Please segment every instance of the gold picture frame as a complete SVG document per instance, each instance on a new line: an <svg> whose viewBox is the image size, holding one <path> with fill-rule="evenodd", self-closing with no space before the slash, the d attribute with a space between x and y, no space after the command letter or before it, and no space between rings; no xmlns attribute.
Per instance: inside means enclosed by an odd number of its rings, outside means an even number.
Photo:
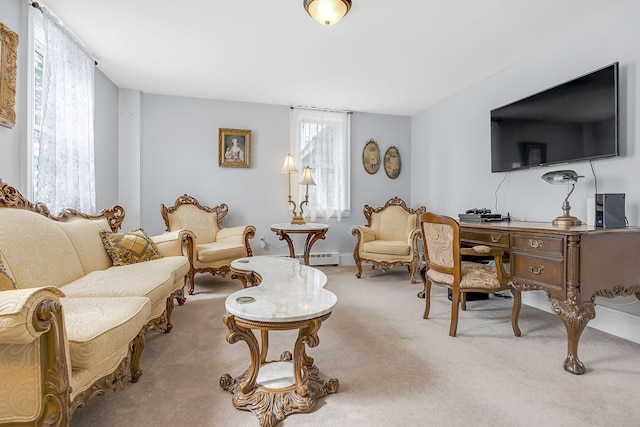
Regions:
<svg viewBox="0 0 640 427"><path fill-rule="evenodd" d="M219 128L219 167L239 167L250 168L250 153L251 143L250 138L251 130L231 129Z"/></svg>
<svg viewBox="0 0 640 427"><path fill-rule="evenodd" d="M365 144L362 154L362 160L363 166L366 172L370 174L375 174L379 170L381 153L377 142L371 139Z"/></svg>
<svg viewBox="0 0 640 427"><path fill-rule="evenodd" d="M15 103L17 64L18 35L0 22L0 125L12 128L16 122Z"/></svg>
<svg viewBox="0 0 640 427"><path fill-rule="evenodd" d="M386 151L384 157L384 166L385 172L390 179L396 179L400 175L401 171L401 159L399 151L397 147L391 145Z"/></svg>

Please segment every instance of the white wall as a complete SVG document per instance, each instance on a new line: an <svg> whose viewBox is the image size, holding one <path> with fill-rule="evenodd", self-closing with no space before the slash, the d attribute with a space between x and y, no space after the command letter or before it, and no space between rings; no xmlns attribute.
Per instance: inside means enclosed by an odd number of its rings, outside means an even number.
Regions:
<svg viewBox="0 0 640 427"><path fill-rule="evenodd" d="M164 232L164 224L159 212L160 204L172 205L177 197L185 193L197 198L201 203L210 206L227 203L230 209L224 225L229 226L251 224L257 227L256 239L251 242L256 254L288 253L285 245L270 229L270 224L288 221L287 186L287 175L280 172L284 158L290 150L289 106L274 105L143 94L141 104L141 225L151 233ZM390 197L399 196L408 202L410 191L410 117L369 114L355 112L352 117L351 177L352 181L352 215L338 222L334 219L318 220L331 224L325 239L314 244L314 252L336 251L342 254L344 262L353 262L352 254L356 238L349 233L351 225L364 223L363 205L382 206ZM251 129L251 168L230 168L218 166L218 128ZM362 167L361 154L365 144L371 137L378 142L383 153L391 145L397 146L405 161L401 175L393 181L381 169L376 175L369 175ZM303 247L304 236L298 234L294 240L297 251ZM264 237L269 245L265 252L257 244L260 237Z"/></svg>
<svg viewBox="0 0 640 427"><path fill-rule="evenodd" d="M421 113L412 117L412 204L425 203L429 209L455 217L466 209L473 207L487 207L503 214L510 213L515 219L549 221L561 214L561 206L567 190L565 186L550 186L540 177L549 170L569 168L586 177L579 181L571 198L572 214L586 221L586 199L595 194L594 179L588 162L511 172L506 174L492 174L490 162L490 110L599 68L616 61L620 61L620 158L593 161L597 177L598 192L626 192L626 213L631 225L640 225L640 162L638 158L640 111L637 104L640 97L640 51L638 43L640 39L640 1L632 6L562 41ZM598 304L615 308L614 312L624 311L640 315L640 304L630 297L613 300L597 299ZM548 309L549 305L539 293L524 293L529 302ZM499 184L504 177L504 182L497 191ZM599 310L600 321L604 310ZM631 315L635 322L640 318Z"/></svg>

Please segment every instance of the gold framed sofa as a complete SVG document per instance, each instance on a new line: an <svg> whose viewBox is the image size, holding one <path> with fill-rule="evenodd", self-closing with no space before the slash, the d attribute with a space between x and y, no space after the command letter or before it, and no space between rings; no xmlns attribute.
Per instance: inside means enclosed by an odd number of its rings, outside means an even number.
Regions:
<svg viewBox="0 0 640 427"><path fill-rule="evenodd" d="M190 259L192 264L189 274L189 295L194 293L194 273L209 273L223 277L230 272L230 265L233 260L253 255L249 240L255 236L256 228L251 225L238 226L226 228L222 226L222 221L228 213L229 207L224 203L214 207L202 206L197 199L185 194L176 199L173 206L168 207L161 203L160 211L166 227L167 232L182 229L190 231L194 237L194 252Z"/></svg>
<svg viewBox="0 0 640 427"><path fill-rule="evenodd" d="M420 239L419 216L426 212L426 207L422 206L417 209L409 208L403 200L397 197L393 197L385 203L383 207L374 208L368 205L364 206L363 213L367 222L366 226L353 226L350 232L356 236L357 240L353 255L357 270L356 277L361 279L362 271L362 262L371 262L373 269L378 268L384 272L394 267L405 265L409 268L411 283L416 283L415 274L420 255L418 241Z"/></svg>
<svg viewBox="0 0 640 427"><path fill-rule="evenodd" d="M0 180L0 425L67 425L75 409L108 390L121 390L129 380L136 382L142 374L139 363L144 346L144 336L149 330L172 331L171 314L175 299L183 304L185 279L190 269L188 254L192 239L188 232L176 231L173 236L148 237L142 230L124 233L117 233L126 214L119 205L91 216L69 209L54 217L45 205L31 203L14 188Z"/></svg>

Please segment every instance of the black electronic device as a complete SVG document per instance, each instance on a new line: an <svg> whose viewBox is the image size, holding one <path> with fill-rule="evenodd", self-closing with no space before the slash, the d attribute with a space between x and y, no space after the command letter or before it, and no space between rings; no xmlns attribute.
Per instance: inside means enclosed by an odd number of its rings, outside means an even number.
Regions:
<svg viewBox="0 0 640 427"><path fill-rule="evenodd" d="M552 164L619 156L618 135L618 62L491 111L491 144L492 172L502 172Z"/></svg>
<svg viewBox="0 0 640 427"><path fill-rule="evenodd" d="M478 222L495 221L502 221L503 219L502 214L492 214L490 209L486 208L473 208L468 210L463 214L459 214L459 220L462 221Z"/></svg>
<svg viewBox="0 0 640 427"><path fill-rule="evenodd" d="M595 203L595 223L596 227L609 228L624 227L626 226L625 203L625 193L600 193L596 194Z"/></svg>

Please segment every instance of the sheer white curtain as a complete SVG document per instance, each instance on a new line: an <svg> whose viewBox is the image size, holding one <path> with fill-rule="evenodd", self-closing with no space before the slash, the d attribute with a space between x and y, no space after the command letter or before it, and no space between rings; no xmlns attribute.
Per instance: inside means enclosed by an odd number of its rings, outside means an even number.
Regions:
<svg viewBox="0 0 640 427"><path fill-rule="evenodd" d="M292 134L293 148L292 153L301 172L304 167L311 166L316 185L309 187L309 205L305 209L305 215L310 214L311 220L315 221L319 216L323 218L336 217L339 222L342 217L350 215L350 123L351 113L299 108L292 108ZM304 199L305 187L300 184L298 193L300 201Z"/></svg>
<svg viewBox="0 0 640 427"><path fill-rule="evenodd" d="M87 213L95 212L94 126L94 62L60 24L56 18L43 8L43 25L46 43L44 58L42 93L42 115L41 132L34 148L38 150L35 154L34 177L34 200L45 203L54 214L67 207L74 208Z"/></svg>

